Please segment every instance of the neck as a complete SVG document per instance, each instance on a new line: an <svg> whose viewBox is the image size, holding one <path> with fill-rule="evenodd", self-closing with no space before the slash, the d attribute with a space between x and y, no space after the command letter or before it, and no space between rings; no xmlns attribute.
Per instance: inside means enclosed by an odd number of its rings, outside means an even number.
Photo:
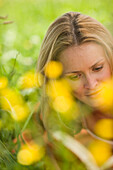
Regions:
<svg viewBox="0 0 113 170"><path fill-rule="evenodd" d="M107 113L102 112L98 110L94 110L92 113L92 116L96 118L97 120L104 119L113 119L113 114L109 113L105 112Z"/></svg>
<svg viewBox="0 0 113 170"><path fill-rule="evenodd" d="M113 139L110 139L110 140L102 138L96 135L94 131L94 128L97 122L102 119L113 119L113 115L112 115L105 113L105 114L97 110L94 111L90 114L84 118L83 119L83 124L84 126L91 135L97 139L99 139L108 143L113 144Z"/></svg>

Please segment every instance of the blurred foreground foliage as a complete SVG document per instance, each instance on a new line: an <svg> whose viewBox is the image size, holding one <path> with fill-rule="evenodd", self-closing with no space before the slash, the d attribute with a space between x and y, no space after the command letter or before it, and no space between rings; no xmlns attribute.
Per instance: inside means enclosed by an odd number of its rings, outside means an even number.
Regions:
<svg viewBox="0 0 113 170"><path fill-rule="evenodd" d="M43 0L0 0L0 169L19 170L33 170L37 169L42 170L52 170L57 169L66 170L70 169L71 170L77 169L78 170L86 170L85 166L62 144L54 141L52 146L51 142L46 139L47 135L44 129L39 115L41 90L39 89L39 85L36 79L35 70L40 47L43 38L50 23L54 21L55 18L64 13L70 11L78 11L91 16L95 18L101 22L112 31L112 26L113 4L112 0L105 0L107 1L99 0L95 0L94 2L87 0ZM57 127L53 127L54 121L58 124L57 119L55 120L53 111L53 116L49 117L51 124L54 129ZM59 106L58 100L54 104L55 108ZM21 152L23 157L21 161ZM58 160L59 164L58 163L54 160ZM21 151L19 155L17 154ZM26 158L24 161L24 156Z"/></svg>

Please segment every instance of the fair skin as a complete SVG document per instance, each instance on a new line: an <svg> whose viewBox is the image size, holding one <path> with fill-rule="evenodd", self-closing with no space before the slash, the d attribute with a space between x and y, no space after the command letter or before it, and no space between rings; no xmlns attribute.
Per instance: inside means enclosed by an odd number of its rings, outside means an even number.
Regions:
<svg viewBox="0 0 113 170"><path fill-rule="evenodd" d="M75 97L84 103L89 105L95 108L100 106L97 105L99 104L95 101L96 97L99 93L101 89L99 87L100 83L110 78L111 78L111 72L109 64L106 59L105 52L102 46L93 42L88 42L78 46L73 46L68 48L62 52L60 56L60 60L63 65L64 69L64 74L67 78L71 85L74 92Z"/></svg>
<svg viewBox="0 0 113 170"><path fill-rule="evenodd" d="M73 46L68 48L62 52L59 58L59 59L63 66L64 70L64 74L71 86L75 97L95 110L99 110L100 107L104 107L103 105L101 106L98 102L97 97L101 90L99 86L101 82L103 82L111 78L111 70L106 58L105 52L102 46L93 42L88 42L78 46ZM108 114L104 114L100 112L100 113L97 111L86 117L87 125L87 127L92 131L94 131L94 127L96 123L99 119L108 118L106 117L110 118L112 116Z"/></svg>

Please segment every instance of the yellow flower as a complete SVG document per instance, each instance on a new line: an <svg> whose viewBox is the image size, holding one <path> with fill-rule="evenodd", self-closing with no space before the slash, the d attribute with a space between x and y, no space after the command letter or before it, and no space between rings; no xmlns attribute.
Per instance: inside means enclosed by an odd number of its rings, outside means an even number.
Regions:
<svg viewBox="0 0 113 170"><path fill-rule="evenodd" d="M74 102L72 98L70 97L72 96L68 97L62 96L58 96L58 98L57 96L53 102L53 106L56 111L61 112L66 112L67 111L73 106Z"/></svg>
<svg viewBox="0 0 113 170"><path fill-rule="evenodd" d="M60 113L64 116L69 119L74 119L78 114L78 110L76 102L74 100L73 96L71 95L71 91L72 92L70 87L66 79L61 79L59 80L51 80L47 83L46 87L46 91L47 95L51 98L50 99L51 104L55 111L59 112Z"/></svg>
<svg viewBox="0 0 113 170"><path fill-rule="evenodd" d="M55 111L59 112L63 116L67 119L69 120L72 119L70 120L77 118L78 114L78 108L76 103L73 99L72 96L67 96L69 97L63 96L59 96L54 99L56 100L53 100L52 104Z"/></svg>
<svg viewBox="0 0 113 170"><path fill-rule="evenodd" d="M0 77L0 89L6 88L8 84L8 79L5 77Z"/></svg>
<svg viewBox="0 0 113 170"><path fill-rule="evenodd" d="M45 75L49 78L57 78L62 74L63 68L61 63L57 61L58 62L54 61L50 61L45 68Z"/></svg>
<svg viewBox="0 0 113 170"><path fill-rule="evenodd" d="M46 91L47 95L53 99L59 96L70 96L71 90L71 89L68 83L65 79L60 79L62 80L52 80L47 83L46 87Z"/></svg>
<svg viewBox="0 0 113 170"><path fill-rule="evenodd" d="M0 100L1 108L5 110L9 110L12 118L17 121L19 121L23 120L29 115L30 111L29 107L28 106L25 102L22 96L15 90L8 88L4 88L6 89L2 89L0 95Z"/></svg>
<svg viewBox="0 0 113 170"><path fill-rule="evenodd" d="M24 101L23 100L22 96L15 90L8 88L4 88L6 89L2 89L0 92L0 103L2 108L6 110L11 110L11 106L12 107L18 104L23 104Z"/></svg>
<svg viewBox="0 0 113 170"><path fill-rule="evenodd" d="M113 80L107 80L107 81L102 83L99 87L99 89L101 89L100 93L98 94L97 101L100 105L100 109L103 111L109 110L109 109L113 108Z"/></svg>
<svg viewBox="0 0 113 170"><path fill-rule="evenodd" d="M24 145L20 150L17 155L17 160L20 164L25 165L30 165L36 162L41 160L45 153L45 150L43 146L40 146L34 143L33 143L29 145Z"/></svg>
<svg viewBox="0 0 113 170"><path fill-rule="evenodd" d="M36 87L40 87L41 86L43 82L43 78L42 74L33 72L34 71L30 71L26 72L21 78L20 76L19 82L20 83L18 83L20 88L23 89L32 88Z"/></svg>
<svg viewBox="0 0 113 170"><path fill-rule="evenodd" d="M113 120L111 119L102 119L100 120L96 123L96 124L94 128L95 133L99 136L106 139L112 139L113 137Z"/></svg>
<svg viewBox="0 0 113 170"><path fill-rule="evenodd" d="M27 104L22 104L24 105L17 105L13 106L12 110L11 111L11 115L13 119L17 121L21 121L25 119L26 117L27 119L28 114L29 116L30 110Z"/></svg>
<svg viewBox="0 0 113 170"><path fill-rule="evenodd" d="M92 142L89 147L89 149L94 157L96 161L99 166L105 163L105 161L107 161L108 160L111 155L112 157L112 149L110 145L111 144L108 144L104 142L96 140L97 141Z"/></svg>

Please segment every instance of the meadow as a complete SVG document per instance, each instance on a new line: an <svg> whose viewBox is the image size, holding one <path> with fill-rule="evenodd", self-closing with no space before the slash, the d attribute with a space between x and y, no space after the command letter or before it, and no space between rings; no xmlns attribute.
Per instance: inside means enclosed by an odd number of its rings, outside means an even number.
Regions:
<svg viewBox="0 0 113 170"><path fill-rule="evenodd" d="M58 17L64 13L71 11L81 12L82 13L90 16L96 19L105 25L113 35L113 4L112 0L97 0L93 1L89 0L0 0L0 169L3 170L40 170L69 170L76 170L86 170L86 165L76 157L73 153L66 149L68 144L62 144L55 141L52 147L49 140L46 139L47 135L39 119L39 115L41 95L41 91L36 79L36 68L39 51L45 34L50 24ZM69 123L69 127L73 130L73 125L68 120L66 125ZM58 122L52 118L48 121L53 121L53 124ZM71 146L72 139L69 138L70 144ZM60 127L60 129L65 129L65 127ZM66 132L70 131L67 127ZM23 148L25 149L23 153ZM57 138L56 134L55 138ZM92 162L92 166L94 166Z"/></svg>

